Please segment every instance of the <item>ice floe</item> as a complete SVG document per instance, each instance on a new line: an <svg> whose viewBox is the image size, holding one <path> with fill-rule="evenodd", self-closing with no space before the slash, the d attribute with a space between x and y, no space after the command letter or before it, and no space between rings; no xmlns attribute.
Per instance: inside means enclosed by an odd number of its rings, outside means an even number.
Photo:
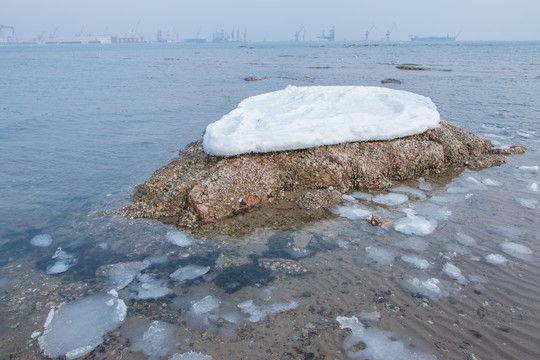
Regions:
<svg viewBox="0 0 540 360"><path fill-rule="evenodd" d="M430 266L429 262L425 259L416 256L402 255L401 257L402 261L403 261L419 269L425 270L426 269Z"/></svg>
<svg viewBox="0 0 540 360"><path fill-rule="evenodd" d="M456 241L460 244L464 246L473 247L471 246L476 246L476 241L471 237L470 236L460 232L457 232L456 235Z"/></svg>
<svg viewBox="0 0 540 360"><path fill-rule="evenodd" d="M438 223L434 220L429 220L423 217L415 215L415 211L409 208L403 210L407 216L404 218L402 218L395 222L394 227L396 231L409 235L414 235L425 236L431 234L435 229Z"/></svg>
<svg viewBox="0 0 540 360"><path fill-rule="evenodd" d="M518 169L522 172L526 173L530 173L534 174L539 173L540 169L540 167L538 166L519 166Z"/></svg>
<svg viewBox="0 0 540 360"><path fill-rule="evenodd" d="M75 265L76 265L78 261L77 257L73 254L68 253L64 251L60 246L52 257L52 259L56 259L56 262L48 267L46 271L49 274L57 274L65 272L70 268Z"/></svg>
<svg viewBox="0 0 540 360"><path fill-rule="evenodd" d="M443 267L443 273L449 277L455 280L460 284L463 285L467 284L467 280L462 274L460 269L448 261Z"/></svg>
<svg viewBox="0 0 540 360"><path fill-rule="evenodd" d="M163 279L157 279L152 276L148 274L141 274L137 276L138 282L130 287L132 293L132 297L139 300L144 299L155 299L171 294L172 290L167 286L167 281Z"/></svg>
<svg viewBox="0 0 540 360"><path fill-rule="evenodd" d="M371 214L371 211L363 208L357 205L344 205L342 206L337 206L332 208L331 211L335 214L342 217L347 218L351 220L362 220Z"/></svg>
<svg viewBox="0 0 540 360"><path fill-rule="evenodd" d="M136 262L119 263L108 265L102 266L97 270L96 274L107 277L109 282L116 290L120 290L124 288L130 284L140 273L150 265L150 261L134 261Z"/></svg>
<svg viewBox="0 0 540 360"><path fill-rule="evenodd" d="M532 209L536 209L538 206L538 201L537 199L527 198L516 198L516 202L520 205L525 208Z"/></svg>
<svg viewBox="0 0 540 360"><path fill-rule="evenodd" d="M176 230L174 230L167 232L166 239L169 243L182 247L187 247L191 246L194 242L190 235L184 232Z"/></svg>
<svg viewBox="0 0 540 360"><path fill-rule="evenodd" d="M449 291L446 284L437 278L433 277L428 277L424 275L421 277L416 277L412 276L405 279L404 283L406 288L408 288L411 293L426 296L434 300L440 299L449 295Z"/></svg>
<svg viewBox="0 0 540 360"><path fill-rule="evenodd" d="M436 360L436 356L420 352L411 339L405 337L395 332L385 330L381 330L374 326L366 328L356 316L348 317L340 316L335 319L340 325L341 329L349 329L353 332L347 336L343 342L342 346L349 358L356 359L387 360L387 359L402 360ZM358 344L362 344L361 350L355 351L351 349L356 349Z"/></svg>
<svg viewBox="0 0 540 360"><path fill-rule="evenodd" d="M424 191L407 186L403 185L401 185L390 189L391 192L394 192L406 194L410 197L419 200L424 200L428 197L427 196Z"/></svg>
<svg viewBox="0 0 540 360"><path fill-rule="evenodd" d="M501 242L500 246L503 252L514 257L525 260L529 260L530 259L532 254L532 250L529 248L523 245L517 243L506 241L502 243Z"/></svg>
<svg viewBox="0 0 540 360"><path fill-rule="evenodd" d="M532 183L527 186L527 189L532 192L540 192L539 187L537 183Z"/></svg>
<svg viewBox="0 0 540 360"><path fill-rule="evenodd" d="M409 200L408 196L404 194L394 193L391 193L387 194L382 194L378 195L373 198L373 202L383 205L392 206L400 205Z"/></svg>
<svg viewBox="0 0 540 360"><path fill-rule="evenodd" d="M178 353L169 358L169 360L212 360L213 358L212 356L204 354L191 351L190 352L184 353Z"/></svg>
<svg viewBox="0 0 540 360"><path fill-rule="evenodd" d="M105 295L96 295L63 304L56 309L51 310L46 321L44 334L38 339L39 345L46 356L53 357L60 357L64 356L68 359L76 359L89 353L97 346L103 342L103 337L110 331L115 329L124 321L127 310L125 303L118 296L114 290Z"/></svg>
<svg viewBox="0 0 540 360"><path fill-rule="evenodd" d="M230 156L244 153L292 150L353 141L387 140L421 133L439 126L440 117L435 105L429 98L409 92L379 87L349 86L317 86L303 87L289 86L285 89L247 98L239 104L237 108L208 126L203 139L204 150L213 155Z"/></svg>
<svg viewBox="0 0 540 360"><path fill-rule="evenodd" d="M173 273L169 275L172 280L183 282L181 281L191 280L199 277L207 273L210 269L210 267L197 265L188 265L178 269Z"/></svg>
<svg viewBox="0 0 540 360"><path fill-rule="evenodd" d="M493 254L493 253L485 256L485 261L491 264L500 265L504 265L508 261L503 255L497 254Z"/></svg>
<svg viewBox="0 0 540 360"><path fill-rule="evenodd" d="M399 241L393 244L393 246L403 249L412 250L419 252L420 252L424 251L428 249L428 245L426 241L424 239L416 237L409 237L409 238Z"/></svg>
<svg viewBox="0 0 540 360"><path fill-rule="evenodd" d="M132 351L139 351L149 356L149 360L157 359L163 356L167 356L173 354L181 343L181 339L174 334L180 327L175 324L171 324L161 321L151 321L139 318L128 322L122 327L121 331L130 341Z"/></svg>
<svg viewBox="0 0 540 360"><path fill-rule="evenodd" d="M296 301L284 302L279 302L268 304L256 305L252 299L240 303L237 305L240 310L249 316L248 321L253 322L257 322L262 320L266 318L267 316L276 314L294 309L298 307L298 303Z"/></svg>
<svg viewBox="0 0 540 360"><path fill-rule="evenodd" d="M499 181L491 179L492 178L485 178L487 179L483 179L482 182L484 185L489 186L496 187L501 186L501 183Z"/></svg>
<svg viewBox="0 0 540 360"><path fill-rule="evenodd" d="M374 262L376 265L381 266L388 265L392 263L397 255L395 250L383 247L371 246L367 246L364 250L360 255L360 258L363 262L370 263Z"/></svg>
<svg viewBox="0 0 540 360"><path fill-rule="evenodd" d="M51 245L53 241L53 239L51 235L47 234L39 234L41 235L34 236L30 241L30 242L33 246L42 247L47 247Z"/></svg>

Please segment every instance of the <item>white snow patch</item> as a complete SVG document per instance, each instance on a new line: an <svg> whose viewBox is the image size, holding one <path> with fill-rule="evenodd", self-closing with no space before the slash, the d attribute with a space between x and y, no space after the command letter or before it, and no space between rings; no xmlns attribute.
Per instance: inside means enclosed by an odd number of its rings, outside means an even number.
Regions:
<svg viewBox="0 0 540 360"><path fill-rule="evenodd" d="M457 281L459 284L464 285L468 282L467 281L466 279L462 274L460 269L451 263L447 262L443 267L443 273L449 277Z"/></svg>
<svg viewBox="0 0 540 360"><path fill-rule="evenodd" d="M175 332L179 329L178 325L168 323L160 321L149 322L148 320L140 319L135 319L134 321L128 322L121 330L124 335L129 338L131 344L130 349L134 351L139 351L149 356L151 360L172 354L180 344L180 340L176 337Z"/></svg>
<svg viewBox="0 0 540 360"><path fill-rule="evenodd" d="M171 230L173 231L169 231L166 235L166 239L169 243L182 247L188 247L192 245L194 241L193 240L190 236L190 235L184 232L176 230Z"/></svg>
<svg viewBox="0 0 540 360"><path fill-rule="evenodd" d="M174 354L171 358L170 356L169 360L212 360L213 358L212 356L204 354L191 351L190 352L179 354L181 353Z"/></svg>
<svg viewBox="0 0 540 360"><path fill-rule="evenodd" d="M497 254L492 254L494 253L487 255L485 258L486 262L497 265L504 265L508 261L503 255Z"/></svg>
<svg viewBox="0 0 540 360"><path fill-rule="evenodd" d="M57 274L62 273L66 271L73 266L77 264L78 261L75 255L66 252L65 252L60 246L52 257L52 259L56 259L55 263L47 268L46 272L49 274Z"/></svg>
<svg viewBox="0 0 540 360"><path fill-rule="evenodd" d="M56 310L52 309L47 319L43 335L38 339L39 345L46 356L53 357L64 356L68 359L75 359L87 354L103 342L104 335L118 327L124 320L127 312L127 308L123 300L117 298L117 293L110 293L106 295L96 295L63 304Z"/></svg>
<svg viewBox="0 0 540 360"><path fill-rule="evenodd" d="M197 265L189 265L180 268L170 275L170 278L173 280L183 282L181 281L191 280L201 276L207 273L210 269L210 267L206 267Z"/></svg>
<svg viewBox="0 0 540 360"><path fill-rule="evenodd" d="M137 276L138 281L140 281L136 284L131 286L130 288L133 292L132 297L139 300L142 299L155 299L171 294L172 290L167 287L167 281L163 279L157 279L148 274L141 274Z"/></svg>
<svg viewBox="0 0 540 360"><path fill-rule="evenodd" d="M396 360L436 360L435 356L418 351L416 346L411 339L405 338L394 332L379 329L373 326L366 329L356 316L348 317L339 316L336 319L340 324L341 329L349 328L353 332L346 337L342 345L348 357L354 359L360 359L383 360L391 359ZM356 351L349 350L359 343L364 343L366 348Z"/></svg>
<svg viewBox="0 0 540 360"><path fill-rule="evenodd" d="M53 239L51 235L47 234L41 234L34 237L30 240L30 243L35 246L42 247L48 247L53 241Z"/></svg>
<svg viewBox="0 0 540 360"><path fill-rule="evenodd" d="M274 315L279 313L288 311L294 309L298 307L298 303L296 301L284 302L279 302L266 305L258 305L254 304L253 300L248 300L243 302L242 302L237 305L240 310L249 316L248 321L253 322L257 322L264 319L269 315Z"/></svg>
<svg viewBox="0 0 540 360"><path fill-rule="evenodd" d="M414 210L410 209L403 209L407 216L404 218L398 220L394 225L395 230L402 233L409 235L414 235L425 236L431 234L435 229L438 223L434 220L429 220L423 217L416 216Z"/></svg>
<svg viewBox="0 0 540 360"><path fill-rule="evenodd" d="M388 194L382 194L378 195L373 198L373 201L379 204L390 206L394 206L399 205L409 200L408 196L403 194L394 193L390 193Z"/></svg>
<svg viewBox="0 0 540 360"><path fill-rule="evenodd" d="M300 149L353 141L388 140L421 133L439 126L440 116L434 104L429 98L409 92L379 87L349 86L319 86L303 87L289 86L284 89L247 98L240 103L237 108L207 127L203 140L204 151L214 155L229 156L253 152L264 152Z"/></svg>
<svg viewBox="0 0 540 360"><path fill-rule="evenodd" d="M331 211L335 214L342 217L347 218L351 220L362 220L371 214L371 211L360 207L356 205L348 206L347 204L342 206L337 206L332 208Z"/></svg>
<svg viewBox="0 0 540 360"><path fill-rule="evenodd" d="M529 248L523 245L517 243L506 241L500 244L502 250L507 254L520 259L528 260L530 259L532 254L532 250Z"/></svg>
<svg viewBox="0 0 540 360"><path fill-rule="evenodd" d="M476 241L471 237L470 236L460 232L456 233L456 241L459 243L464 246L470 246L468 247L476 246Z"/></svg>
<svg viewBox="0 0 540 360"><path fill-rule="evenodd" d="M449 292L445 283L438 279L433 277L427 278L410 277L405 280L405 286L414 294L418 294L426 296L435 300L448 296Z"/></svg>
<svg viewBox="0 0 540 360"><path fill-rule="evenodd" d="M401 258L403 261L419 269L426 270L430 265L428 261L422 258L414 256L402 255Z"/></svg>

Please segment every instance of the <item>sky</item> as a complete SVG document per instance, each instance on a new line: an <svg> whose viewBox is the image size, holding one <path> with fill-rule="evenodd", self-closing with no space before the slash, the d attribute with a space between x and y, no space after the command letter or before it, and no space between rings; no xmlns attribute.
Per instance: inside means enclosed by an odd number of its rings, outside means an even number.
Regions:
<svg viewBox="0 0 540 360"><path fill-rule="evenodd" d="M136 0L2 0L0 24L14 27L19 41L29 41L40 36L47 38L54 34L58 38L80 34L95 35L141 36L148 41L155 41L158 28L167 37L181 40L198 35L210 38L216 30L230 31L240 29L241 37L247 31L247 41L279 41L294 40L296 32L303 28L299 39L308 41L315 40L334 25L336 40L364 41L369 30L368 40L386 40L388 30L390 40L408 40L411 33L421 36L458 36L458 40L540 40L540 0L314 0ZM4 37L11 36L11 30L3 29Z"/></svg>

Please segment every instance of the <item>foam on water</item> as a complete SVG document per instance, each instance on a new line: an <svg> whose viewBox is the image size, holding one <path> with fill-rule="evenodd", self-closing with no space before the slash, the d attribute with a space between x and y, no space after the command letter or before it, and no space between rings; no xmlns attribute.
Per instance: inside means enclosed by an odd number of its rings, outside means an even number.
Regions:
<svg viewBox="0 0 540 360"><path fill-rule="evenodd" d="M418 351L416 346L411 339L407 339L394 332L385 330L381 330L374 326L367 328L355 316L349 317L338 316L336 319L340 324L341 329L349 329L353 332L345 338L342 345L348 357L354 359L389 360L387 359L400 360L436 360L435 356ZM365 348L357 351L350 350L360 343L365 344Z"/></svg>
<svg viewBox="0 0 540 360"><path fill-rule="evenodd" d="M142 319L138 319L128 323L122 328L122 332L130 341L132 351L139 351L149 356L149 359L157 359L163 356L171 355L181 343L180 339L174 334L180 327L175 324L171 324L161 321L150 321Z"/></svg>
<svg viewBox="0 0 540 360"><path fill-rule="evenodd" d="M178 269L173 273L169 275L172 280L183 282L181 281L191 280L201 276L207 273L211 269L208 267L197 265L188 265Z"/></svg>
<svg viewBox="0 0 540 360"><path fill-rule="evenodd" d="M415 215L414 209L403 209L407 216L404 218L398 220L394 225L395 230L402 233L409 235L414 235L425 236L431 234L435 229L438 223L434 220L429 220L423 217Z"/></svg>
<svg viewBox="0 0 540 360"><path fill-rule="evenodd" d="M502 243L501 242L500 246L503 251L507 254L517 258L525 260L529 260L531 259L532 251L531 249L523 245L517 243L506 241Z"/></svg>
<svg viewBox="0 0 540 360"><path fill-rule="evenodd" d="M190 235L184 232L176 230L173 230L166 233L166 239L169 243L182 247L188 247L192 245L194 241L193 240L190 236Z"/></svg>
<svg viewBox="0 0 540 360"><path fill-rule="evenodd" d="M403 261L419 269L426 270L430 265L428 261L422 258L414 256L402 255L401 258Z"/></svg>
<svg viewBox="0 0 540 360"><path fill-rule="evenodd" d="M59 246L57 250L51 259L56 259L56 262L48 267L46 271L49 274L57 274L62 273L66 271L73 266L77 264L78 260L74 254L67 253Z"/></svg>
<svg viewBox="0 0 540 360"><path fill-rule="evenodd" d="M106 295L96 295L63 304L56 310L52 308L45 324L45 330L42 336L38 339L39 345L46 356L53 357L64 356L68 359L75 359L87 354L104 341L102 337L119 326L124 320L127 312L127 308L124 302L118 298L115 290Z"/></svg>
<svg viewBox="0 0 540 360"><path fill-rule="evenodd" d="M31 244L38 247L47 247L52 244L53 240L52 236L48 234L41 234L32 238L30 241Z"/></svg>

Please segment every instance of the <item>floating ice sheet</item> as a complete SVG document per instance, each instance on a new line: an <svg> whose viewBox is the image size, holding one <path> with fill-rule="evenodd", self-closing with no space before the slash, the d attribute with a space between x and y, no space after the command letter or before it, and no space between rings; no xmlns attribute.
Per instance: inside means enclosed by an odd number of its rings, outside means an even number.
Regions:
<svg viewBox="0 0 540 360"><path fill-rule="evenodd" d="M351 220L362 220L371 214L371 211L360 207L357 205L345 205L341 206L337 206L331 209L333 213L339 216L347 218Z"/></svg>
<svg viewBox="0 0 540 360"><path fill-rule="evenodd" d="M208 267L197 265L188 265L177 269L174 273L170 274L170 279L177 281L182 281L191 280L201 276L207 273L211 269Z"/></svg>
<svg viewBox="0 0 540 360"><path fill-rule="evenodd" d="M74 254L67 253L59 246L52 258L57 260L54 264L49 266L46 271L49 274L57 274L65 272L73 266L77 264L78 260Z"/></svg>
<svg viewBox="0 0 540 360"><path fill-rule="evenodd" d="M421 133L439 126L440 117L435 105L429 98L409 92L379 87L347 86L319 86L303 87L289 86L285 89L247 98L239 104L237 108L207 127L203 140L204 149L212 155L229 156L245 153L291 150L355 141L388 140Z"/></svg>
<svg viewBox="0 0 540 360"><path fill-rule="evenodd" d="M169 243L182 247L188 247L192 245L194 241L193 240L190 235L184 232L176 230L171 230L173 231L169 231L166 235L166 239Z"/></svg>
<svg viewBox="0 0 540 360"><path fill-rule="evenodd" d="M373 202L375 202L382 205L393 206L399 205L409 200L408 196L404 194L394 193L390 193L388 194L382 194L378 195L373 198Z"/></svg>
<svg viewBox="0 0 540 360"><path fill-rule="evenodd" d="M404 283L407 288L414 294L418 294L426 296L432 299L437 300L448 296L449 292L446 284L437 278L433 277L428 277L425 276L421 277L409 277L405 279Z"/></svg>
<svg viewBox="0 0 540 360"><path fill-rule="evenodd" d="M409 235L414 235L425 236L431 234L435 230L437 223L435 220L429 220L423 217L415 215L414 210L410 209L403 209L407 216L395 222L394 227L396 231Z"/></svg>
<svg viewBox="0 0 540 360"><path fill-rule="evenodd" d="M38 247L47 247L52 244L53 240L52 236L48 234L41 234L32 238L30 241L31 244Z"/></svg>
<svg viewBox="0 0 540 360"><path fill-rule="evenodd" d="M237 305L240 310L245 313L249 315L248 321L253 322L257 322L264 319L269 315L273 315L295 309L298 305L297 301L284 302L280 302L269 304L258 305L254 304L253 300L247 300Z"/></svg>
<svg viewBox="0 0 540 360"><path fill-rule="evenodd" d="M204 354L191 351L190 352L184 353L178 353L173 355L169 360L212 360L213 358L212 356Z"/></svg>
<svg viewBox="0 0 540 360"><path fill-rule="evenodd" d="M401 336L397 333L385 330L381 330L374 326L367 328L354 316L350 317L338 316L335 320L339 322L342 329L348 328L353 332L346 337L343 343L343 348L349 358L356 359L385 360L391 359L396 360L436 360L436 356L420 352L411 339ZM361 343L365 344L365 348L357 351L351 350Z"/></svg>
<svg viewBox="0 0 540 360"><path fill-rule="evenodd" d="M155 299L171 294L172 290L167 287L167 281L163 279L157 279L147 274L140 274L137 278L139 282L131 286L130 288L133 292L132 297L136 299Z"/></svg>
<svg viewBox="0 0 540 360"><path fill-rule="evenodd" d="M139 351L149 356L149 360L157 359L163 356L171 355L180 344L180 339L174 334L180 326L160 321L152 321L141 319L134 319L136 320L126 322L126 325L122 327L122 332L130 341L130 349L134 351Z"/></svg>
<svg viewBox="0 0 540 360"><path fill-rule="evenodd" d="M466 278L463 276L460 269L451 263L447 262L443 267L443 273L449 277L455 280L460 284L465 285L467 282Z"/></svg>
<svg viewBox="0 0 540 360"><path fill-rule="evenodd" d="M415 256L402 255L401 258L404 262L408 263L413 266L419 269L425 270L426 269L430 266L429 262L425 259Z"/></svg>
<svg viewBox="0 0 540 360"><path fill-rule="evenodd" d="M507 254L517 258L525 260L529 260L530 259L532 254L532 250L529 248L523 245L517 243L506 241L500 244L502 250Z"/></svg>
<svg viewBox="0 0 540 360"><path fill-rule="evenodd" d="M47 319L43 335L38 339L40 347L48 357L59 357L64 356L68 359L75 359L87 354L103 342L104 335L118 327L124 321L127 310L125 303L117 297L115 290L106 295L97 295L63 304L57 310L52 309Z"/></svg>
<svg viewBox="0 0 540 360"><path fill-rule="evenodd" d="M486 262L497 265L504 265L508 261L503 255L497 254L493 254L493 253L486 256L485 257Z"/></svg>

